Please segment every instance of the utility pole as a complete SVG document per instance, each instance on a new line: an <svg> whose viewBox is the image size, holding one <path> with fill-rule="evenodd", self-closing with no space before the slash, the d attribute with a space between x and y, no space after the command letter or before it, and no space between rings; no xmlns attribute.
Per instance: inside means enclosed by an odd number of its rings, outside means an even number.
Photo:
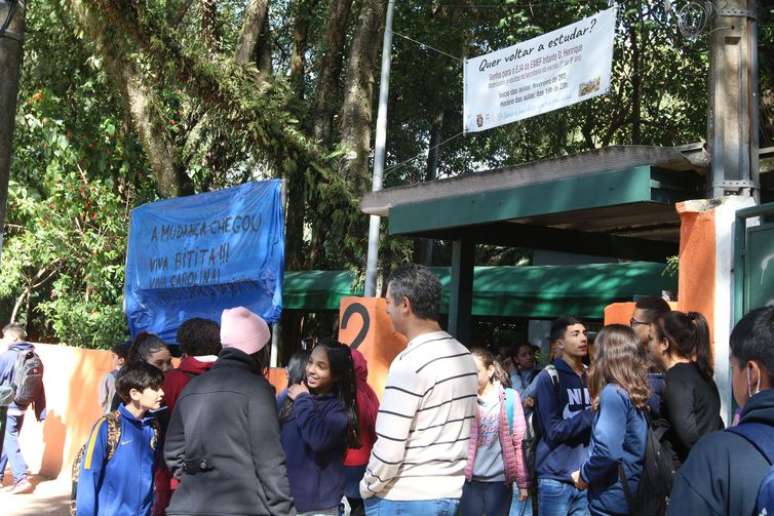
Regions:
<svg viewBox="0 0 774 516"><path fill-rule="evenodd" d="M389 84L392 38L392 23L395 0L389 0L387 8L383 43L381 69L379 99L375 144L374 166L372 184L372 191L378 191L382 189L382 183L385 157L387 112L389 93ZM380 228L380 216L370 215L369 230L364 296L371 297L376 296L376 279L378 260L378 247Z"/></svg>
<svg viewBox="0 0 774 516"><path fill-rule="evenodd" d="M25 3L21 0L0 0L0 254L2 248L13 139L13 134L19 83L23 52L23 42L25 30Z"/></svg>
<svg viewBox="0 0 774 516"><path fill-rule="evenodd" d="M726 0L717 4L711 35L708 137L712 159L709 189L710 197L717 198L730 194L759 197L759 166L758 162L759 110L757 40L757 17L756 0Z"/></svg>

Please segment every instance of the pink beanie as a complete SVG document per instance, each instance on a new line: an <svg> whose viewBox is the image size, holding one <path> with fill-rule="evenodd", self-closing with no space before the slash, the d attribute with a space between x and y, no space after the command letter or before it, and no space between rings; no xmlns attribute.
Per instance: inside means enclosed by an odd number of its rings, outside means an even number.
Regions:
<svg viewBox="0 0 774 516"><path fill-rule="evenodd" d="M267 323L260 317L244 307L226 309L222 312L220 334L222 347L238 349L249 355L256 353L265 347L270 339L270 332Z"/></svg>

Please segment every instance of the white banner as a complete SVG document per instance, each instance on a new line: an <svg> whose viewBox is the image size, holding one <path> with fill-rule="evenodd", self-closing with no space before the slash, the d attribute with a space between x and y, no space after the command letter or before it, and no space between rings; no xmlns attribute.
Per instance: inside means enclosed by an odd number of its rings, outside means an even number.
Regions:
<svg viewBox="0 0 774 516"><path fill-rule="evenodd" d="M541 114L604 94L609 90L611 73L617 8L613 7L575 23L513 46L465 61L464 74L464 132L478 132Z"/></svg>

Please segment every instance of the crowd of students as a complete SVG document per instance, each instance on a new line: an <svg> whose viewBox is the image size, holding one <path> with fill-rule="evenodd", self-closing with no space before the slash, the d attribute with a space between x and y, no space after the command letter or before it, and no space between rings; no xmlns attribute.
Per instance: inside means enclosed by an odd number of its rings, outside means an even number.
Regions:
<svg viewBox="0 0 774 516"><path fill-rule="evenodd" d="M628 325L605 325L590 343L584 322L565 316L551 323L549 362L538 368L533 346L516 344L509 356L495 356L488 349L468 349L439 327L440 283L427 268L406 265L391 276L387 290L387 310L396 330L408 338L408 346L392 362L381 402L367 382L367 363L361 353L333 340L322 340L313 350L296 353L288 365L288 388L277 394L265 378L270 329L260 317L243 307L223 311L220 324L199 318L184 322L177 334L183 357L177 369L171 369L171 352L157 336L142 334L128 347L113 348L116 369L100 385L100 401L107 413L95 426L78 463L75 504L78 515L221 514L334 516L343 513L377 515L565 515L686 514L750 515L760 508L759 489L770 466L766 442L774 449L774 391L770 371L774 371L774 308L757 309L743 318L731 334L733 394L739 408L736 426L724 432L719 391L714 381L708 325L702 314L674 311L660 298L639 299Z"/></svg>

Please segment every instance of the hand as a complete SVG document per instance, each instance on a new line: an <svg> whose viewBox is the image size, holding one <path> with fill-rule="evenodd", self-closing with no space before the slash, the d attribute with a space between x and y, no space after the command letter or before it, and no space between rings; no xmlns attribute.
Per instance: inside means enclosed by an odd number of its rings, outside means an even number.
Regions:
<svg viewBox="0 0 774 516"><path fill-rule="evenodd" d="M534 398L530 397L526 397L525 399L524 397L523 403L524 407L530 409L534 407L535 402Z"/></svg>
<svg viewBox="0 0 774 516"><path fill-rule="evenodd" d="M580 471L576 471L571 474L571 477L576 488L580 490L584 490L588 488L588 484L580 477Z"/></svg>
<svg viewBox="0 0 774 516"><path fill-rule="evenodd" d="M529 496L528 490L526 489L521 489L520 487L519 492L519 502L523 502L527 500Z"/></svg>
<svg viewBox="0 0 774 516"><path fill-rule="evenodd" d="M287 395L291 400L295 400L298 396L304 393L309 394L309 389L305 384L301 383L302 384L297 384L291 385L288 389Z"/></svg>

